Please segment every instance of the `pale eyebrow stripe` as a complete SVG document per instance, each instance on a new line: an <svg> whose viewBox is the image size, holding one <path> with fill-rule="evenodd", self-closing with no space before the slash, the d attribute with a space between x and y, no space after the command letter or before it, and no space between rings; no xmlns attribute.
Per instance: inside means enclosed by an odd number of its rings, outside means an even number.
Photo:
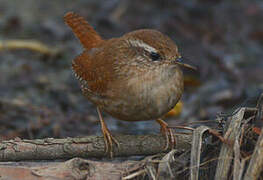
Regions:
<svg viewBox="0 0 263 180"><path fill-rule="evenodd" d="M157 50L153 47L149 45L141 40L135 39L136 40L130 39L129 42L132 46L139 47L143 48L144 49L149 52L153 52L157 53Z"/></svg>

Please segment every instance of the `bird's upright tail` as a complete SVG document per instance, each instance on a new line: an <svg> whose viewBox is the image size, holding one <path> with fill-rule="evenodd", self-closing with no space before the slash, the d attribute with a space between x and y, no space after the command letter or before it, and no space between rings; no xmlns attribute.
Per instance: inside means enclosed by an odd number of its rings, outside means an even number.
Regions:
<svg viewBox="0 0 263 180"><path fill-rule="evenodd" d="M71 28L75 35L80 41L85 49L88 50L95 47L102 41L103 41L101 37L85 19L79 15L73 12L69 12L64 16L64 20L67 25Z"/></svg>

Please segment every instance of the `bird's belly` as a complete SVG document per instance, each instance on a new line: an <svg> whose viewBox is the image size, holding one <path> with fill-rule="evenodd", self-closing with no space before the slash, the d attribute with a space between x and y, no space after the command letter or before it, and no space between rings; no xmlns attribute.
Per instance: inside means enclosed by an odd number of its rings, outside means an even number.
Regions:
<svg viewBox="0 0 263 180"><path fill-rule="evenodd" d="M182 73L179 68L176 72L173 68L171 71L166 71L160 74L156 73L152 74L147 74L139 78L130 79L125 86L118 87L113 85L111 90L104 96L97 96L93 94L88 91L84 91L84 93L88 98L91 101L104 111L116 118L121 120L132 121L138 121L151 120L159 118L164 115L168 112L174 107L181 97L183 90L183 77Z"/></svg>
<svg viewBox="0 0 263 180"><path fill-rule="evenodd" d="M116 100L107 100L106 104L101 108L105 111L114 117L122 120L131 121L138 121L151 120L156 119L164 115L168 112L174 107L181 97L183 89L183 83L177 84L178 83L172 84L167 85L163 84L161 86L148 88L143 89L141 92L133 93L129 94L129 90L123 97Z"/></svg>

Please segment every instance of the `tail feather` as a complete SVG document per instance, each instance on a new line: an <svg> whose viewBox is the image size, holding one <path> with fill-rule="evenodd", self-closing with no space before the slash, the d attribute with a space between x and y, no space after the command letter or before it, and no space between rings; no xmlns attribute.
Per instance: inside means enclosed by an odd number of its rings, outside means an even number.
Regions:
<svg viewBox="0 0 263 180"><path fill-rule="evenodd" d="M93 28L84 18L77 14L72 12L68 12L64 17L64 20L66 24L70 27L76 36L80 41L85 49L89 50L92 48L93 48L102 41L102 38L100 36Z"/></svg>

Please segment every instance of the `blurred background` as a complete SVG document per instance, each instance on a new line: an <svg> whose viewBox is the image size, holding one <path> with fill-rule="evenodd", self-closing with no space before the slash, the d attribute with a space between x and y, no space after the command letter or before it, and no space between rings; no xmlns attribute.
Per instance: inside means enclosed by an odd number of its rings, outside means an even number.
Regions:
<svg viewBox="0 0 263 180"><path fill-rule="evenodd" d="M263 90L263 1L259 0L172 0L82 0L70 1L0 0L0 139L8 139L16 137L25 138L30 138L81 136L95 134L100 134L100 126L95 107L82 94L78 83L71 71L71 60L82 51L82 47L71 31L63 22L63 17L66 12L73 11L83 16L105 38L117 37L136 29L149 28L156 29L166 34L178 44L181 53L188 63L198 67L198 72L185 71L185 93L178 107L164 119L172 126L188 124L195 121L208 120L214 121L215 117L221 113L229 113L241 106L255 106L257 97ZM128 134L140 134L155 133L159 131L159 125L153 121L139 122L123 122L104 114L105 121L113 134L121 133Z"/></svg>

